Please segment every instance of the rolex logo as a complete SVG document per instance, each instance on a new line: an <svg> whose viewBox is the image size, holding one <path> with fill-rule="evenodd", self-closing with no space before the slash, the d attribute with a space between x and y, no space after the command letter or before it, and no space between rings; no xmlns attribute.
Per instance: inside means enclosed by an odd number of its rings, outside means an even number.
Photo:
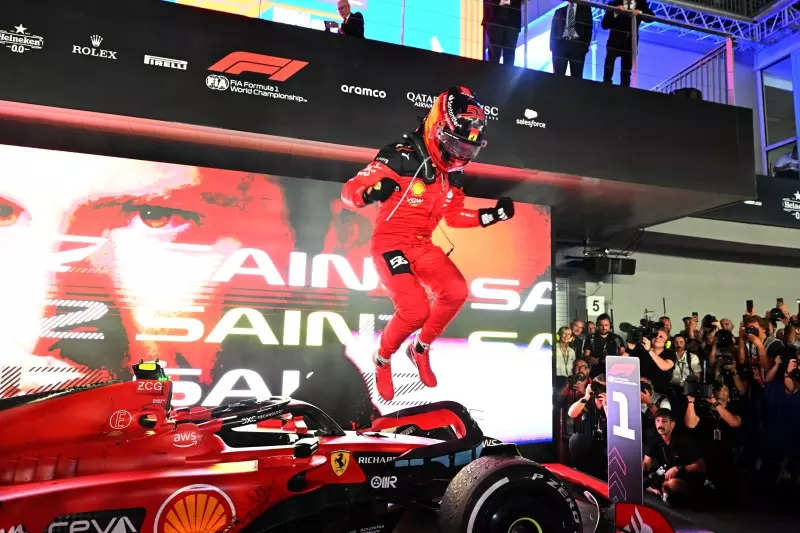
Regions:
<svg viewBox="0 0 800 533"><path fill-rule="evenodd" d="M72 53L81 55L88 56L110 60L117 60L117 51L113 50L108 50L99 48L104 40L102 36L98 34L93 34L88 38L92 46L88 46L76 44L73 44L72 49Z"/></svg>

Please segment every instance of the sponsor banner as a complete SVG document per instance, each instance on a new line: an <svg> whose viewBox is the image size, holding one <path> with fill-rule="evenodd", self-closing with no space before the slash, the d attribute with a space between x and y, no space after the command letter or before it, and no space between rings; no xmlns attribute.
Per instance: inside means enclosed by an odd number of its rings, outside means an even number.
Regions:
<svg viewBox="0 0 800 533"><path fill-rule="evenodd" d="M242 172L0 145L0 157L8 174L27 177L0 183L0 241L5 259L0 265L0 292L10 304L0 306L0 390L4 397L114 379L130 379L131 358L159 358L172 381L173 406L216 406L248 398L265 399L275 395L291 396L320 406L346 428L369 423L373 416L445 399L466 404L487 434L515 442L545 441L551 439L551 323L550 218L548 208L518 202L514 219L485 228L444 228L433 233L433 243L447 251L467 282L468 299L431 350L431 363L440 383L435 388L424 387L412 362L401 354L392 361L397 394L391 402L382 402L375 389L373 353L395 308L378 278L379 261L401 276L413 269L402 252L372 255L369 242L379 206L351 209L340 200L341 184ZM107 431L123 431L134 423L132 412L111 407L107 415ZM136 393L164 399L163 382L141 379ZM494 201L466 197L466 208L494 206ZM189 432L173 443L177 446L194 445ZM343 455L339 464L357 461Z"/></svg>
<svg viewBox="0 0 800 533"><path fill-rule="evenodd" d="M607 427L608 476L609 498L614 502L624 501L641 504L643 499L642 444L640 381L640 362L638 358L630 357L608 356L606 360L606 371L607 389L606 393L607 411Z"/></svg>
<svg viewBox="0 0 800 533"><path fill-rule="evenodd" d="M0 44L26 53L4 67L3 76L15 83L0 84L0 100L11 100L193 124L376 149L416 127L439 93L456 84L471 87L486 113L488 146L479 154L481 162L581 176L718 193L721 189L732 195L751 194L753 172L751 111L704 102L694 105L664 95L566 79L547 73L514 68L370 40L346 39L334 34L212 11L193 10L168 2L119 3L102 0L85 0L77 4L54 0L9 0L3 5L6 24L0 30ZM619 158L620 146L628 153L648 154L658 145L660 165L651 157ZM155 35L181 36L158 41L158 54L152 53ZM165 78L167 70L186 70L188 75ZM648 109L646 121L629 109ZM714 136L715 150L707 150L707 138ZM299 161L289 165L306 175ZM71 44L44 47L52 41ZM592 150L576 150L575 146L591 146ZM80 85L80 90L62 90Z"/></svg>

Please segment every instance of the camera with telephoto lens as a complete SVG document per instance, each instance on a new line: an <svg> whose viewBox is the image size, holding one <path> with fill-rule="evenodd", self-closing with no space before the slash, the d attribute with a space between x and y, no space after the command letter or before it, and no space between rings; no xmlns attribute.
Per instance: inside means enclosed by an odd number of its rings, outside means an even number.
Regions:
<svg viewBox="0 0 800 533"><path fill-rule="evenodd" d="M661 465L655 470L647 473L644 478L644 486L649 487L656 488L660 490L661 486L664 481L666 472L670 469L669 465Z"/></svg>
<svg viewBox="0 0 800 533"><path fill-rule="evenodd" d="M576 374L572 374L568 376L568 383L569 387L573 387L579 382L585 382L588 377L588 375L584 373L578 373Z"/></svg>
<svg viewBox="0 0 800 533"><path fill-rule="evenodd" d="M774 324L780 321L784 318L784 313L780 308L776 307L771 309L767 315L768 320Z"/></svg>
<svg viewBox="0 0 800 533"><path fill-rule="evenodd" d="M701 324L702 329L715 329L714 322L717 322L717 318L714 315L708 314L703 317Z"/></svg>
<svg viewBox="0 0 800 533"><path fill-rule="evenodd" d="M594 381L590 384L590 388L591 392L589 396L594 397L606 392L606 385L598 381Z"/></svg>
<svg viewBox="0 0 800 533"><path fill-rule="evenodd" d="M754 326L747 326L744 331L745 335L753 335L757 337L759 336L759 329Z"/></svg>
<svg viewBox="0 0 800 533"><path fill-rule="evenodd" d="M704 383L696 375L689 375L685 380L683 386L683 394L687 396L691 396L695 398L707 398L712 397L714 390L713 383Z"/></svg>
<svg viewBox="0 0 800 533"><path fill-rule="evenodd" d="M658 331L663 328L663 323L651 321L645 318L640 320L640 326L635 326L632 324L624 322L620 324L620 329L628 334L627 338L627 342L631 344L640 344L645 337L652 341L658 334Z"/></svg>
<svg viewBox="0 0 800 533"><path fill-rule="evenodd" d="M733 334L729 331L725 329L720 329L714 334L717 339L717 346L722 349L734 347L734 339Z"/></svg>
<svg viewBox="0 0 800 533"><path fill-rule="evenodd" d="M719 368L722 375L727 377L732 375L732 371L726 368L728 366L735 363L735 362L732 356L728 354L723 354L719 356Z"/></svg>

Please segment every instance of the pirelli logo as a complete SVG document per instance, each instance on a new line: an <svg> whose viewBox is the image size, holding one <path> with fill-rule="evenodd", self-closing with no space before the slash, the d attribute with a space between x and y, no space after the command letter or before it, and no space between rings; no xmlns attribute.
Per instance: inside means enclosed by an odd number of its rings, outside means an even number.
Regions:
<svg viewBox="0 0 800 533"><path fill-rule="evenodd" d="M160 67L186 71L188 66L188 61L144 54L144 64Z"/></svg>
<svg viewBox="0 0 800 533"><path fill-rule="evenodd" d="M278 57L241 51L236 51L227 55L209 67L209 71L220 72L235 75L247 72L265 74L273 81L285 81L309 64L305 61Z"/></svg>

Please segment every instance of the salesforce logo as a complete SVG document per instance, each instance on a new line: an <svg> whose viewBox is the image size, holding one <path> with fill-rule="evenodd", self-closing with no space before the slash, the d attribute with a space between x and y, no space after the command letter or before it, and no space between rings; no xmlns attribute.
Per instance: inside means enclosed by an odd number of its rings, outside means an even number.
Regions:
<svg viewBox="0 0 800 533"><path fill-rule="evenodd" d="M370 97L383 99L387 98L387 93L383 90L361 87L353 85L342 84L340 88L341 92L348 94L353 94Z"/></svg>
<svg viewBox="0 0 800 533"><path fill-rule="evenodd" d="M546 128L546 123L535 120L538 116L538 112L530 108L526 108L523 114L524 118L519 118L515 121L517 125L524 126L530 128L535 128L533 127L544 129Z"/></svg>

